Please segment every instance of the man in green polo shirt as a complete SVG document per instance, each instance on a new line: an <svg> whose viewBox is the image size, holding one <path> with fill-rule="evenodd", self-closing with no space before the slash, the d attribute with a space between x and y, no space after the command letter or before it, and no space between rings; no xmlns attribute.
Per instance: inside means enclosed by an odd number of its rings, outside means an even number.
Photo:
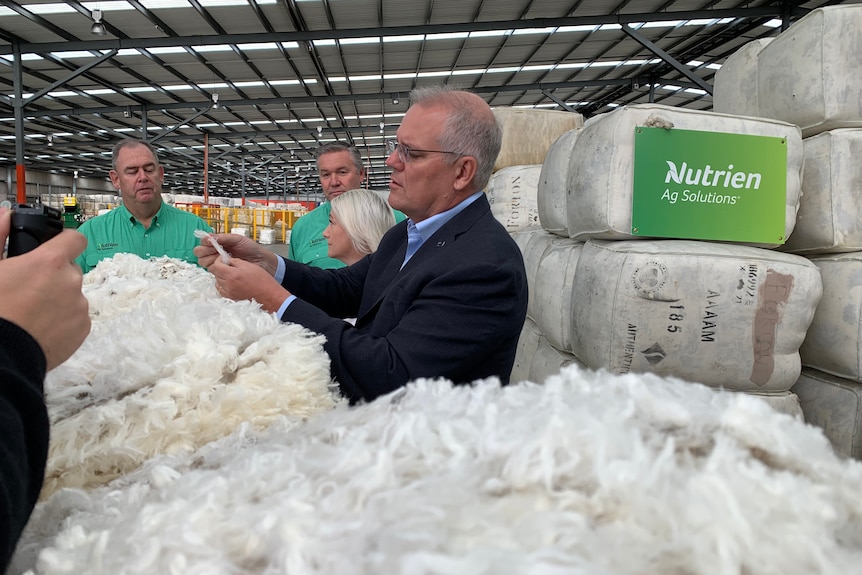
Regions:
<svg viewBox="0 0 862 575"><path fill-rule="evenodd" d="M365 171L359 151L352 145L337 141L321 145L316 152L316 158L319 178L326 201L312 211L298 219L294 224L291 231L288 254L288 259L321 268L330 269L344 267L344 263L336 259L328 257L328 242L323 236L324 229L328 226L332 199L350 190L360 188L365 177ZM396 222L402 221L407 218L402 212L394 211Z"/></svg>
<svg viewBox="0 0 862 575"><path fill-rule="evenodd" d="M210 226L198 216L163 203L161 195L165 168L160 165L157 153L154 147L144 141L128 139L119 142L113 147L111 181L120 193L123 204L105 214L86 220L78 229L88 240L87 248L76 261L85 273L93 269L100 260L111 257L117 253L133 253L145 259L162 256L168 256L194 263L198 262L192 251L200 242L193 234L196 229L212 232Z"/></svg>

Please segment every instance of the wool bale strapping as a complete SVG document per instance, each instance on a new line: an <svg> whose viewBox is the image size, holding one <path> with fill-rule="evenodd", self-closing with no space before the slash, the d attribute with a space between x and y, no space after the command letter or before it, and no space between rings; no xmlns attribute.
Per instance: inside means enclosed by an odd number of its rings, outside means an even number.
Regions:
<svg viewBox="0 0 862 575"><path fill-rule="evenodd" d="M169 258L143 259L131 254L119 254L103 261L84 278L83 291L90 304L91 333L73 357L47 375L45 391L52 431L43 497L62 487L93 488L131 471L159 453L191 452L202 445L232 432L242 421L263 428L285 413L302 418L333 407L338 401L330 389L329 360L323 348L323 337L295 324L285 324L250 300L238 302L219 297L215 289L213 276L197 266Z"/></svg>
<svg viewBox="0 0 862 575"><path fill-rule="evenodd" d="M503 131L501 149L494 163L493 172L510 166L523 165L542 164L551 145L559 136L568 131L583 126L584 120L582 114L567 111L505 107L496 107L491 109Z"/></svg>
<svg viewBox="0 0 862 575"><path fill-rule="evenodd" d="M805 421L822 429L837 453L844 456L862 460L862 384L848 379L828 374L805 366L792 390L798 396Z"/></svg>
<svg viewBox="0 0 862 575"><path fill-rule="evenodd" d="M632 207L634 184L634 159L635 127L657 123L671 125L676 129L778 137L786 139L787 156L785 214L785 239L793 231L798 207L803 163L802 141L799 127L775 120L741 117L653 104L640 104L622 107L608 113L591 118L580 132L574 143L568 176L567 225L570 237L583 240L590 238L605 239L644 239L632 234Z"/></svg>
<svg viewBox="0 0 862 575"><path fill-rule="evenodd" d="M823 295L800 349L802 365L862 383L862 251L843 254L811 256L810 261L818 267L822 278Z"/></svg>
<svg viewBox="0 0 862 575"><path fill-rule="evenodd" d="M724 64L716 71L714 78L713 112L744 116L760 117L758 104L757 55L775 38L760 38L748 42L728 57Z"/></svg>
<svg viewBox="0 0 862 575"><path fill-rule="evenodd" d="M813 10L780 34L757 55L758 103L760 116L778 119L798 125L805 137L836 128L862 128L862 60L859 56L862 51L862 4L823 7Z"/></svg>
<svg viewBox="0 0 862 575"><path fill-rule="evenodd" d="M567 196L567 179L574 143L580 129L573 129L560 136L551 146L542 165L537 190L537 202L539 222L544 229L557 235L568 237L566 200Z"/></svg>
<svg viewBox="0 0 862 575"><path fill-rule="evenodd" d="M278 424L250 438L231 436L182 459L163 456L114 486L87 493L64 491L37 509L28 530L45 529L38 558L33 565L34 575L126 575L179 572L212 573L526 573L547 572L643 574L645 565L654 573L843 574L853 572L862 561L862 498L862 465L837 457L822 433L746 394L733 394L649 374L617 376L569 367L540 385L526 383L501 387L493 379L465 387L425 379L369 404L326 412L299 426ZM41 542L27 538L23 544L31 549Z"/></svg>
<svg viewBox="0 0 862 575"><path fill-rule="evenodd" d="M804 159L802 190L796 224L793 232L781 249L792 253L805 254L851 252L862 250L862 204L859 200L862 184L862 129L836 129L803 139Z"/></svg>
<svg viewBox="0 0 862 575"><path fill-rule="evenodd" d="M762 393L785 393L795 383L801 369L799 350L823 291L818 268L805 257L747 246L683 240L631 241L589 240L583 248L574 277L573 353L592 369L605 368L615 373L652 372L724 388Z"/></svg>
<svg viewBox="0 0 862 575"><path fill-rule="evenodd" d="M539 225L539 221L537 201L537 190L539 177L541 170L541 164L536 165L521 165L507 167L493 173L485 191L493 215L510 233L528 227Z"/></svg>

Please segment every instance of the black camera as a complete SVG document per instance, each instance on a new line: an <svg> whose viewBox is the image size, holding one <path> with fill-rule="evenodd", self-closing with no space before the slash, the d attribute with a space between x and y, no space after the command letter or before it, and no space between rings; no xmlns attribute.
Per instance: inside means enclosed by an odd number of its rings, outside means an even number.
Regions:
<svg viewBox="0 0 862 575"><path fill-rule="evenodd" d="M42 243L50 239L61 232L64 227L62 213L56 208L40 204L19 204L12 208L11 225L7 257L21 255L37 247Z"/></svg>

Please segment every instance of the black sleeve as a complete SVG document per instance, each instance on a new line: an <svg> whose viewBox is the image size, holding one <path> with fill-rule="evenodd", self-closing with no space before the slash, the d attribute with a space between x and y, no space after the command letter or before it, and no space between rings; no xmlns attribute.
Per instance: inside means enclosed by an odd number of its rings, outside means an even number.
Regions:
<svg viewBox="0 0 862 575"><path fill-rule="evenodd" d="M43 482L48 449L49 431L48 415L43 396L43 384L46 371L46 359L39 345L29 334L16 325L0 318L0 555L0 573L5 572L18 540L37 500Z"/></svg>

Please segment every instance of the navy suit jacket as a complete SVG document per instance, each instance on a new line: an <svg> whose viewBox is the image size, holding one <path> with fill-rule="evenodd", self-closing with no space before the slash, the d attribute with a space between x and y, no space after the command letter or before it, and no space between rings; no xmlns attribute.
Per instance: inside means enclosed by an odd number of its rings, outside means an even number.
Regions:
<svg viewBox="0 0 862 575"><path fill-rule="evenodd" d="M370 400L394 390L419 377L446 378L458 384L497 375L504 385L508 382L519 337L526 314L528 291L522 253L504 227L493 216L484 193L429 238L401 270L407 244L406 220L387 231L376 252L345 268L325 271L287 260L283 286L298 297L287 309L281 320L298 323L326 337L325 348L331 359L331 373L349 401ZM356 317L355 327L337 318Z"/></svg>

